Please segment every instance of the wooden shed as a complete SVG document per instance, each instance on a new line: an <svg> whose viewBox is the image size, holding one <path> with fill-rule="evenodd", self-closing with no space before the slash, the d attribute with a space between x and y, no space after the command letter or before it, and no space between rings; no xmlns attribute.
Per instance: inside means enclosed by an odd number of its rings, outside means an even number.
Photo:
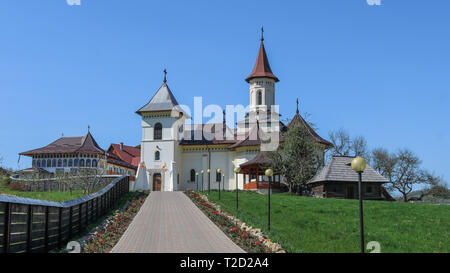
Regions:
<svg viewBox="0 0 450 273"><path fill-rule="evenodd" d="M353 159L355 157L339 156L334 156L328 164L317 173L307 184L311 187L312 195L316 197L331 198L338 198L355 199L359 198L358 191L358 174L354 172L349 164ZM386 178L381 175L368 165L362 175L362 191L363 199L367 199L378 200L386 198L382 184L389 182Z"/></svg>

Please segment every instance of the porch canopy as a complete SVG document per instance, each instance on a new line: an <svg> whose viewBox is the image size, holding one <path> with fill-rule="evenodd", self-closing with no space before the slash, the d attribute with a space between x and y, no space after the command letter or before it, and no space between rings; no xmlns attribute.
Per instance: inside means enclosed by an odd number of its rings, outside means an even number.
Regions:
<svg viewBox="0 0 450 273"><path fill-rule="evenodd" d="M243 174L244 180L244 190L248 190L261 189L268 188L269 177L265 176L265 171L270 165L270 160L267 155L266 152L260 151L253 159L239 165L241 169L240 173ZM272 182L271 187L276 188L280 188L281 177L280 173L274 170L274 174L272 178Z"/></svg>

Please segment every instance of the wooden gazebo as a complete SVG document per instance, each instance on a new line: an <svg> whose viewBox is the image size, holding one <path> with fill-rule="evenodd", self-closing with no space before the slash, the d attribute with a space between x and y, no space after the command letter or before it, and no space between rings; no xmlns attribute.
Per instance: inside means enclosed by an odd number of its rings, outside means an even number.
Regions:
<svg viewBox="0 0 450 273"><path fill-rule="evenodd" d="M268 187L269 178L265 176L265 171L268 167L269 160L264 152L260 151L253 159L242 164L240 164L241 171L240 172L243 176L243 190L250 190L267 189ZM279 172L274 172L274 176L273 174L271 188L280 188L281 176Z"/></svg>

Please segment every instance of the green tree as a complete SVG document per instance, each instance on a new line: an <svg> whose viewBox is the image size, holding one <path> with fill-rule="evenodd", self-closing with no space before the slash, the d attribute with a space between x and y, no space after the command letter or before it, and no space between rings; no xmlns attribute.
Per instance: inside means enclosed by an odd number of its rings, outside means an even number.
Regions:
<svg viewBox="0 0 450 273"><path fill-rule="evenodd" d="M316 173L321 166L322 162L322 152L318 146L309 139L309 135L304 127L298 124L282 134L282 140L276 152L268 152L271 167L282 174L288 186L290 192L292 193L298 186L303 189L305 188L306 184Z"/></svg>

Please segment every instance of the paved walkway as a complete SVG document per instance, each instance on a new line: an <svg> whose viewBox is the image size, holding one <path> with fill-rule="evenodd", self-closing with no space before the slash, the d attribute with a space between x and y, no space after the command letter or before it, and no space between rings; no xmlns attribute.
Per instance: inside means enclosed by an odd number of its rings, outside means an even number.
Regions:
<svg viewBox="0 0 450 273"><path fill-rule="evenodd" d="M133 220L124 234L111 252L118 253L142 252L147 253L240 253L245 252L228 238L184 193L180 192L151 192L138 213Z"/></svg>

